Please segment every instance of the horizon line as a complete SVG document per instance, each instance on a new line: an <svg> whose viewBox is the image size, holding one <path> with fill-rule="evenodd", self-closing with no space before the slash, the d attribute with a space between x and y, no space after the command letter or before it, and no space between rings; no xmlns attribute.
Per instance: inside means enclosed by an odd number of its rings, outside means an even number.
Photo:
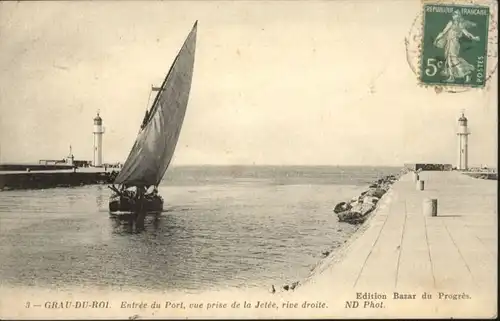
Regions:
<svg viewBox="0 0 500 321"><path fill-rule="evenodd" d="M445 164L445 163L433 162L406 162L408 163L396 164L298 164L279 164L275 163L247 164L243 163L225 164L216 164L212 163L202 164L193 163L175 164L171 164L168 168L179 167L228 167L232 166L239 167L237 166L256 167L267 167L271 166L278 167L298 167L296 166L305 167L404 167L405 165L418 164ZM39 162L0 162L0 166L3 165L39 165ZM107 165L119 163L121 162L110 162L108 163L102 163ZM470 167L479 166L484 166L484 164L479 165L473 165ZM446 163L447 165L454 165L450 163Z"/></svg>
<svg viewBox="0 0 500 321"><path fill-rule="evenodd" d="M208 163L204 164L200 163L185 163L181 164L173 164L169 165L169 168L175 167L192 166L304 166L315 167L326 166L330 167L347 166L359 166L357 167L365 166L374 167L378 166L395 167L404 166L404 164L400 165L390 164L377 164L373 165L365 164L298 164L289 164L267 163L252 164L246 163L238 163L226 164ZM0 162L0 165L38 165L38 162L18 162L15 161L11 162ZM112 164L121 163L123 162L106 162L105 164Z"/></svg>

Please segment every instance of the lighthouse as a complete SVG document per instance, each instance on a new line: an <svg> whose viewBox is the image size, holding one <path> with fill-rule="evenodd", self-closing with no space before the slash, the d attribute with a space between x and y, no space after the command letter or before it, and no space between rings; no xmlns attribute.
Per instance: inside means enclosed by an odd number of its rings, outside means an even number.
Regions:
<svg viewBox="0 0 500 321"><path fill-rule="evenodd" d="M98 167L102 166L102 136L104 133L104 129L102 125L102 119L97 111L97 115L94 119L94 129L93 133L94 137L94 142L93 147L94 145L93 158L93 166Z"/></svg>
<svg viewBox="0 0 500 321"><path fill-rule="evenodd" d="M457 169L460 170L464 170L464 171L468 169L468 137L470 134L468 130L467 118L464 116L463 112L461 116L458 120L459 124L459 128L457 133L458 139L458 156Z"/></svg>

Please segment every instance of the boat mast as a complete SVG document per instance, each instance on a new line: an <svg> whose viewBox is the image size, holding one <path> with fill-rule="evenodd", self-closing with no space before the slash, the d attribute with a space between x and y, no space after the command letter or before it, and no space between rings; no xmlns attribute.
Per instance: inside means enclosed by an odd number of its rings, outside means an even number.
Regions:
<svg viewBox="0 0 500 321"><path fill-rule="evenodd" d="M156 91L157 93L151 108L148 113L146 118L144 120L143 126L145 127L149 122L152 117L152 116L158 107L157 103L160 97L161 93L161 91L163 91L168 79L175 64L178 59L178 55L177 55L170 67L168 72L163 81L161 87L154 87L152 84L150 94L151 96L151 92Z"/></svg>
<svg viewBox="0 0 500 321"><path fill-rule="evenodd" d="M147 112L149 110L151 98L151 95L153 92L157 92L161 90L161 87L155 87L152 83L151 88L149 94L147 103L146 108Z"/></svg>
<svg viewBox="0 0 500 321"><path fill-rule="evenodd" d="M151 111L150 108L151 93L156 92L163 90L162 89L161 87L156 87L153 85L151 85L151 87L148 98L145 115L142 123L141 124L141 130L146 126L148 122L153 108L151 106Z"/></svg>

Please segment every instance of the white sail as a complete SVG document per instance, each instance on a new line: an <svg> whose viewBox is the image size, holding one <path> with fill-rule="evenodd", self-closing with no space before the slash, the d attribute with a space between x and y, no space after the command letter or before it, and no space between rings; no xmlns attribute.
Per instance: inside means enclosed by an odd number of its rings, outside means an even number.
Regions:
<svg viewBox="0 0 500 321"><path fill-rule="evenodd" d="M196 43L197 21L178 54L157 95L154 102L146 124L140 131L130 153L114 183L132 186L145 186L158 185L162 179L171 161L177 143L184 118L188 101L192 78Z"/></svg>

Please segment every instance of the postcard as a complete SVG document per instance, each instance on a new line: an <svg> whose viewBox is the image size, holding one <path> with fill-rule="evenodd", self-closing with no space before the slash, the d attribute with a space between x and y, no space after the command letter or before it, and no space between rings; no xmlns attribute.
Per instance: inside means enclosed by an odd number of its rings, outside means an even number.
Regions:
<svg viewBox="0 0 500 321"><path fill-rule="evenodd" d="M494 318L497 314L497 231L498 3L492 0L156 1L2 1L0 5L0 316L4 320L142 319L381 318Z"/></svg>

